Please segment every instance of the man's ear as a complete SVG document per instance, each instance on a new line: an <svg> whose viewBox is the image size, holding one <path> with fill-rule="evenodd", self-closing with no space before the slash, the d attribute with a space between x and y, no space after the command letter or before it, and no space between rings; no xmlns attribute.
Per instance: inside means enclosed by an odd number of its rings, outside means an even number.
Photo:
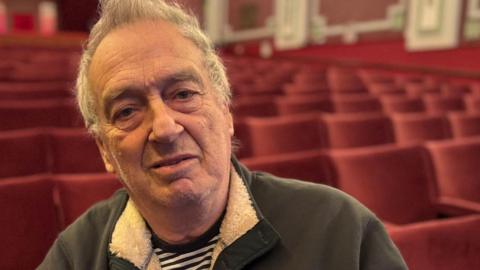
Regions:
<svg viewBox="0 0 480 270"><path fill-rule="evenodd" d="M107 152L106 149L105 145L102 139L97 135L94 136L98 148L99 150L106 169L109 173L115 173L115 171L113 165Z"/></svg>

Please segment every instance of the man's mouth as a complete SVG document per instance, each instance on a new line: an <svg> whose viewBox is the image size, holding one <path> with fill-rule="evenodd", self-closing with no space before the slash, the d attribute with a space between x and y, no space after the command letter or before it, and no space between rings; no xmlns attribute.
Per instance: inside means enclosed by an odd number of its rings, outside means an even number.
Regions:
<svg viewBox="0 0 480 270"><path fill-rule="evenodd" d="M151 166L152 168L157 169L163 167L173 166L178 164L184 161L189 160L194 158L194 156L190 155L180 155L176 156L167 158L155 163Z"/></svg>

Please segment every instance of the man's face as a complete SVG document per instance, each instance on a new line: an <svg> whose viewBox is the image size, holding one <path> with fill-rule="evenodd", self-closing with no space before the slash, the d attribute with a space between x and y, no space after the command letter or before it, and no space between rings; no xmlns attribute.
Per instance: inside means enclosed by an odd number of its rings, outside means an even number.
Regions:
<svg viewBox="0 0 480 270"><path fill-rule="evenodd" d="M138 22L118 29L108 34L100 44L92 60L89 78L97 103L96 111L99 116L99 132L97 141L108 170L115 173L121 178L134 201L138 204L155 204L166 207L226 196L230 169L231 137L233 133L232 119L227 105L220 101L203 65L203 54L192 42L181 36L174 26L165 22Z"/></svg>

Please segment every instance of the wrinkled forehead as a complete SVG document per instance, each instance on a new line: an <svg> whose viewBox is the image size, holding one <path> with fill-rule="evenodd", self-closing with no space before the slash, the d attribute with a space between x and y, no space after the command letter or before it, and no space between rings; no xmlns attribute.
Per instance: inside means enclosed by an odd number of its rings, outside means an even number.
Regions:
<svg viewBox="0 0 480 270"><path fill-rule="evenodd" d="M106 35L99 45L93 56L89 71L89 82L93 91L96 92L104 88L106 84L118 78L127 79L123 75L134 70L142 70L144 74L152 74L156 69L163 70L185 68L189 65L203 70L202 60L203 56L200 50L195 46L193 42L181 35L176 26L164 21L142 21L122 26Z"/></svg>
<svg viewBox="0 0 480 270"><path fill-rule="evenodd" d="M193 42L183 36L175 25L165 21L160 20L152 21L140 21L120 26L107 34L99 44L93 56L90 69L98 68L99 62L104 62L110 59L114 60L121 57L134 58L139 56L152 57L160 55L168 55L174 57L181 57L194 60L201 58L201 51L195 46ZM98 61L100 57L102 61Z"/></svg>

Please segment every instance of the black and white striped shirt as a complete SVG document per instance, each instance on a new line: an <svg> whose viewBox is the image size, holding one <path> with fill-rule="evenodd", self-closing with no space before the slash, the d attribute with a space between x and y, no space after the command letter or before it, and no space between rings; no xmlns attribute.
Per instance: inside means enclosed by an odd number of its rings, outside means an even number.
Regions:
<svg viewBox="0 0 480 270"><path fill-rule="evenodd" d="M171 245L161 240L153 234L152 238L152 242L155 254L156 254L160 262L162 270L192 270L209 269L211 265L213 250L219 238L219 233L220 221L210 229L203 235L196 240L194 242L182 245Z"/></svg>
<svg viewBox="0 0 480 270"><path fill-rule="evenodd" d="M171 270L176 269L187 270L192 270L209 269L211 264L213 250L220 236L216 235L209 241L204 246L194 250L189 250L186 252L170 252L166 250L159 248L155 248L155 252L159 259L161 264L162 270Z"/></svg>

